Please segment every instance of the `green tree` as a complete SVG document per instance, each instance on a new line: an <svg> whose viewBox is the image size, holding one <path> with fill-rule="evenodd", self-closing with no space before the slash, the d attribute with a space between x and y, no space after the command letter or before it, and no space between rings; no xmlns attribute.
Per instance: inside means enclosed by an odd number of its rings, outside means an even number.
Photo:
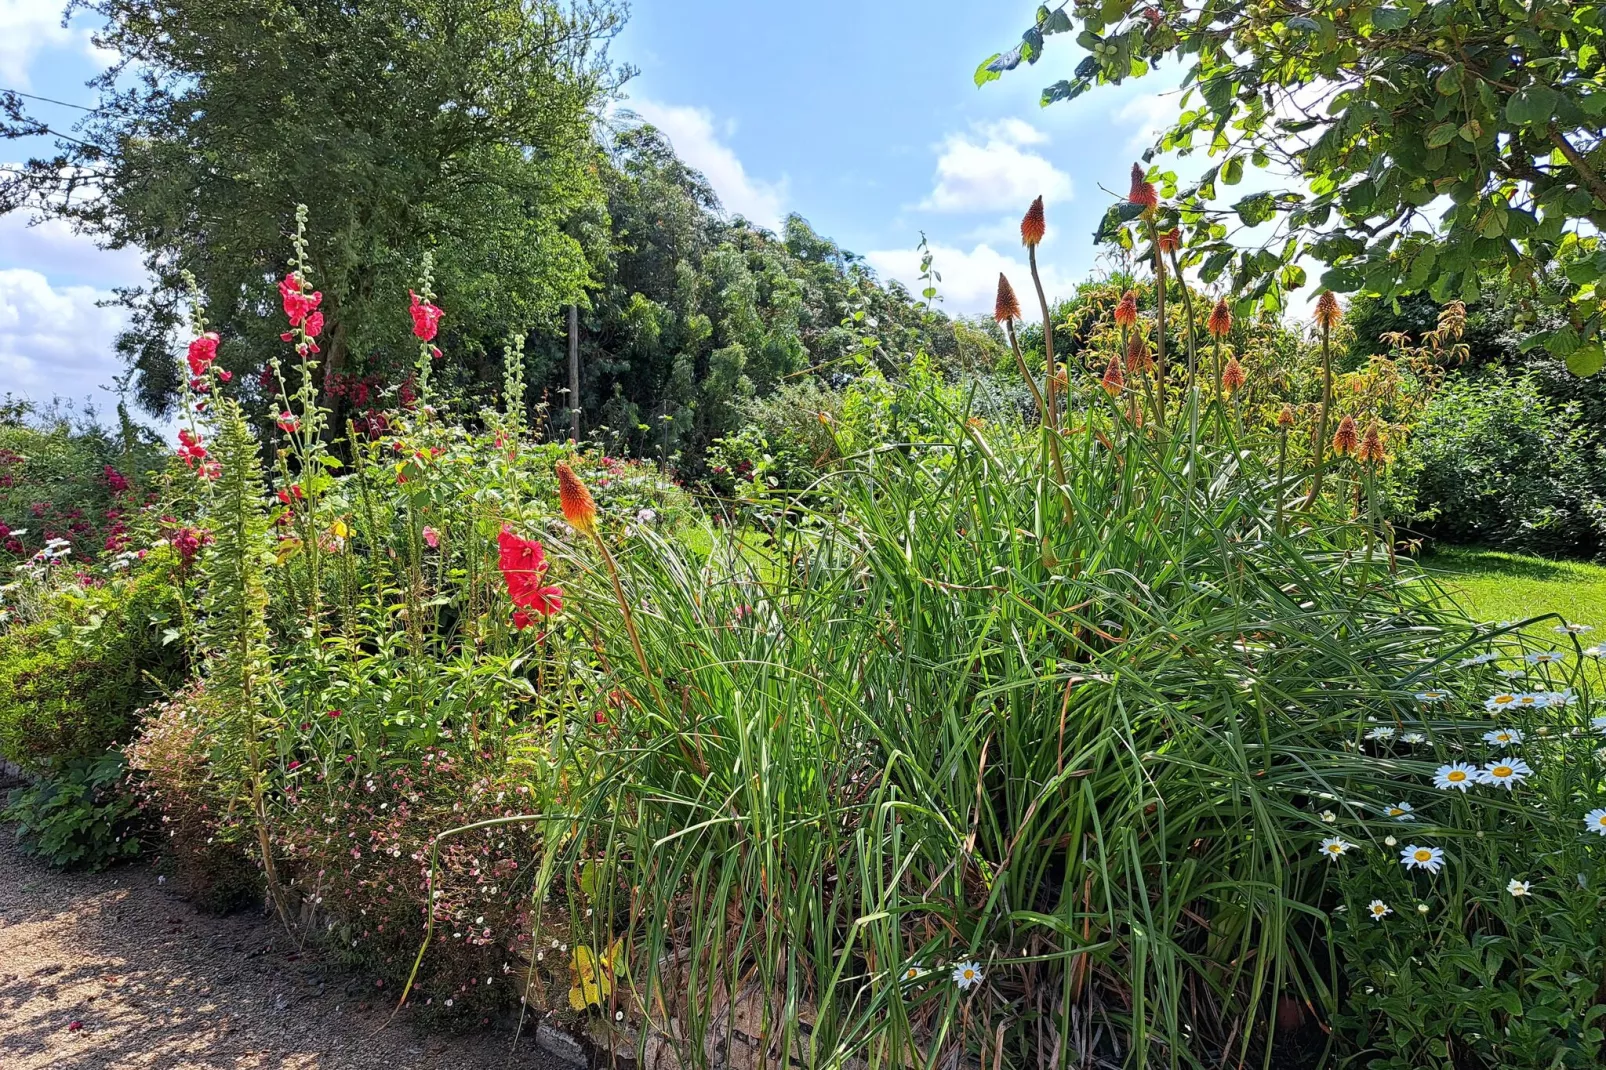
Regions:
<svg viewBox="0 0 1606 1070"><path fill-rule="evenodd" d="M1606 222L1606 58L1602 52L1606 7L1591 0L1310 0L1301 4L1279 0L1080 0L1039 9L1018 45L983 62L975 77L980 85L1041 56L1050 36L1069 35L1085 53L1070 76L1045 88L1042 104L1074 99L1096 86L1142 77L1168 61L1185 66L1178 115L1157 146L1184 156L1201 150L1217 161L1185 190L1164 174L1174 213L1192 229L1187 258L1208 282L1230 271L1235 290L1269 308L1282 308L1284 291L1304 284L1301 257L1326 263L1322 287L1391 298L1414 292L1473 301L1478 295L1480 265L1497 262L1527 276L1560 259L1572 281L1567 323L1539 340L1580 373L1600 368L1602 310L1595 283L1606 274L1606 253L1595 234ZM1221 205L1250 163L1290 179ZM1100 233L1130 242L1131 208L1118 205ZM1235 219L1259 237L1247 248L1229 241L1227 224Z"/></svg>
<svg viewBox="0 0 1606 1070"><path fill-rule="evenodd" d="M182 273L196 276L212 322L223 336L222 364L240 371L258 369L283 320L263 315L286 268L292 217L298 202L310 207L310 266L329 320L325 369L340 374L392 346L408 360L408 292L424 250L436 251L436 283L457 354L470 355L509 328L554 321L559 308L577 298L588 275L583 250L566 228L572 213L598 196L592 121L624 74L609 65L606 48L624 15L616 0L176 0L71 0L106 23L96 42L121 57L96 83L101 99L79 129L59 135L56 157L32 160L0 181L0 208L66 218L110 248L141 248L155 281L150 289L122 293L133 319L118 345L136 369L137 398L154 413L169 410L178 384L171 337L182 322ZM2 101L9 137L55 133L27 116L14 93Z"/></svg>

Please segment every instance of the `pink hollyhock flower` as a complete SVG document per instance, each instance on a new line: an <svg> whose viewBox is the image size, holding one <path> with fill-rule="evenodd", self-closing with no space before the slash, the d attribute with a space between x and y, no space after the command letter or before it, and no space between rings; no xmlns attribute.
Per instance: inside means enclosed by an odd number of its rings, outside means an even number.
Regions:
<svg viewBox="0 0 1606 1070"><path fill-rule="evenodd" d="M276 421L277 426L283 431L288 434L292 434L298 431L300 427L300 421L291 413L287 411L280 413Z"/></svg>
<svg viewBox="0 0 1606 1070"><path fill-rule="evenodd" d="M225 370L219 370L217 374L220 381L224 382L228 382L232 380L233 376L232 372Z"/></svg>
<svg viewBox="0 0 1606 1070"><path fill-rule="evenodd" d="M439 534L433 527L425 526L422 533L425 542L431 549L438 548L439 542Z"/></svg>
<svg viewBox="0 0 1606 1070"><path fill-rule="evenodd" d="M420 298L418 294L410 291L411 304L409 311L413 321L413 333L422 341L429 342L435 338L439 322L444 312L438 307Z"/></svg>
<svg viewBox="0 0 1606 1070"><path fill-rule="evenodd" d="M298 274L291 272L278 284L284 311L292 327L302 327L309 317L318 307L321 302L321 292L303 293L303 281Z"/></svg>
<svg viewBox="0 0 1606 1070"><path fill-rule="evenodd" d="M307 336L311 338L319 337L324 325L324 315L320 310L311 314L304 320L303 329Z"/></svg>

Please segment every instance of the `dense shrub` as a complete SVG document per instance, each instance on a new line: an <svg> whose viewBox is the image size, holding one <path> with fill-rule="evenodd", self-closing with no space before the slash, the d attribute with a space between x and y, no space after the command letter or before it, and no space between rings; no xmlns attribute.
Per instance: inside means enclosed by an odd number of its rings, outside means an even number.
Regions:
<svg viewBox="0 0 1606 1070"><path fill-rule="evenodd" d="M1511 375L1494 369L1477 376L1452 376L1432 399L1416 424L1398 478L1415 486L1417 524L1428 534L1454 542L1477 542L1515 550L1584 556L1599 552L1606 529L1606 482L1589 432L1579 423L1577 403L1558 403L1547 398L1531 375Z"/></svg>
<svg viewBox="0 0 1606 1070"><path fill-rule="evenodd" d="M57 587L49 577L19 581L19 585L43 584L30 611L35 619L0 625L0 754L34 770L47 770L60 760L97 755L130 738L137 709L181 684L186 666L184 644L176 641L181 597L168 572L169 551L159 550L133 571L111 571Z"/></svg>
<svg viewBox="0 0 1606 1070"><path fill-rule="evenodd" d="M63 763L47 780L12 791L9 807L0 812L0 819L17 822L16 837L24 850L60 867L99 870L113 863L137 856L141 846L138 805L121 788L126 769L123 756L115 750L93 758L76 758Z"/></svg>

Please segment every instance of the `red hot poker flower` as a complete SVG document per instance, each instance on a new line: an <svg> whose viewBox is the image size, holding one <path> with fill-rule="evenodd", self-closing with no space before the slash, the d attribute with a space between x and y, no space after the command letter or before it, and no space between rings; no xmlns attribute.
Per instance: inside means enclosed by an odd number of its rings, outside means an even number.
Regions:
<svg viewBox="0 0 1606 1070"><path fill-rule="evenodd" d="M1136 163L1132 166L1131 177L1131 184L1128 198L1129 202L1147 208L1152 208L1157 206L1159 202L1156 188L1153 183L1147 181L1145 172L1141 165Z"/></svg>
<svg viewBox="0 0 1606 1070"><path fill-rule="evenodd" d="M413 323L413 332L416 337L425 342L432 341L436 335L439 322L443 316L443 311L431 303L420 298L418 294L410 291L411 303L409 310Z"/></svg>
<svg viewBox="0 0 1606 1070"><path fill-rule="evenodd" d="M1021 308L1016 294L1006 276L1000 272L995 307L995 320L1000 323L1010 320L1019 320L1021 316Z"/></svg>
<svg viewBox="0 0 1606 1070"><path fill-rule="evenodd" d="M1022 221L1021 226L1021 233L1023 244L1028 247L1036 247L1043 239L1046 232L1046 224L1043 200L1039 195L1032 203Z"/></svg>
<svg viewBox="0 0 1606 1070"><path fill-rule="evenodd" d="M1230 332L1232 324L1232 314L1224 297L1219 299L1208 317L1207 326L1208 333L1213 337L1218 338L1224 337Z"/></svg>
<svg viewBox="0 0 1606 1070"><path fill-rule="evenodd" d="M1136 325L1138 318L1137 298L1135 292L1128 289L1119 300L1114 310L1113 318L1117 326L1130 328Z"/></svg>

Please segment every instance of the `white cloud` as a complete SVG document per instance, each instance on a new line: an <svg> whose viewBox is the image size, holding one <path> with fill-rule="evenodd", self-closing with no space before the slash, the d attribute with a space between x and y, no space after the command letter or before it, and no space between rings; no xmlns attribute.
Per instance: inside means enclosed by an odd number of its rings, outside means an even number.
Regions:
<svg viewBox="0 0 1606 1070"><path fill-rule="evenodd" d="M62 46L71 42L76 33L60 25L62 5L44 0L0 0L0 78L8 88L29 89L28 69L35 54L47 48Z"/></svg>
<svg viewBox="0 0 1606 1070"><path fill-rule="evenodd" d="M705 175L729 213L739 214L764 227L778 230L783 220L788 183L785 178L773 182L751 177L733 150L723 142L713 114L706 108L666 104L645 98L636 98L631 103L631 109L665 134L682 160ZM724 138L734 134L735 123L730 119L721 125Z"/></svg>
<svg viewBox="0 0 1606 1070"><path fill-rule="evenodd" d="M949 313L964 314L991 312L995 302L999 273L1007 275L1020 298L1025 318L1032 320L1040 319L1028 266L1023 258L999 252L986 242L978 244L968 250L932 243L933 268L943 276L937 287L942 298L941 308ZM881 276L901 281L912 290L919 290L920 254L915 249L873 251L865 254L867 261ZM1051 301L1058 295L1070 294L1076 279L1048 264L1040 264L1042 281Z"/></svg>
<svg viewBox="0 0 1606 1070"><path fill-rule="evenodd" d="M1126 146L1126 152L1135 156L1154 146L1160 134L1175 122L1180 109L1178 96L1174 93L1153 93L1135 97L1125 103L1113 116L1117 124L1132 129L1132 134Z"/></svg>
<svg viewBox="0 0 1606 1070"><path fill-rule="evenodd" d="M116 404L107 390L122 365L113 348L114 338L126 321L123 309L97 306L112 294L87 286L54 287L44 275L31 269L0 269L0 394L10 393L44 403L56 397L80 399L91 396L103 409Z"/></svg>
<svg viewBox="0 0 1606 1070"><path fill-rule="evenodd" d="M25 213L15 212L0 216L0 268L30 268L58 281L64 277L105 288L137 284L147 277L138 250L102 250L89 237L74 233L71 225L61 219L49 219L32 226Z"/></svg>
<svg viewBox="0 0 1606 1070"><path fill-rule="evenodd" d="M1072 195L1071 178L1043 156L1028 148L1046 144L1049 136L1022 120L1010 118L985 128L947 135L939 146L934 188L919 207L941 212L987 212L1008 209L1020 210L1039 194L1050 200L1069 200Z"/></svg>

